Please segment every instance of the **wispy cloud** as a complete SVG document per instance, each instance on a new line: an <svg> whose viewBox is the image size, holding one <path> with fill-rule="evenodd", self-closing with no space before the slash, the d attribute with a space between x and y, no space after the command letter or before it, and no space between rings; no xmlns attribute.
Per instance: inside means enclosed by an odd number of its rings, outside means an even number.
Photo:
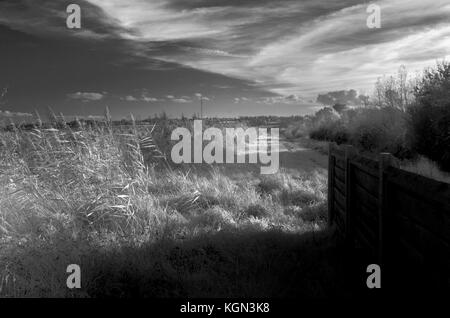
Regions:
<svg viewBox="0 0 450 318"><path fill-rule="evenodd" d="M193 101L183 98L175 98L177 99L173 99L170 101L177 103L190 103Z"/></svg>
<svg viewBox="0 0 450 318"><path fill-rule="evenodd" d="M126 96L121 98L122 100L130 102L136 102L140 100L135 97L130 95L128 95Z"/></svg>
<svg viewBox="0 0 450 318"><path fill-rule="evenodd" d="M134 31L124 28L113 18L105 13L102 8L85 0L78 0L77 3L81 6L82 12L82 28L78 30L71 30L69 35L65 21L67 16L66 8L69 3L63 0L40 0L38 4L34 1L22 0L2 0L0 3L0 23L8 26L14 29L28 33L46 36L60 36L64 37L71 36L88 39L99 40L117 38L125 36Z"/></svg>
<svg viewBox="0 0 450 318"><path fill-rule="evenodd" d="M191 103L192 101L190 97L188 96L175 97L174 95L168 95L166 96L169 102L178 103L182 104L185 103Z"/></svg>
<svg viewBox="0 0 450 318"><path fill-rule="evenodd" d="M23 117L31 117L34 116L30 113L19 112L15 112L7 110L0 110L0 118L4 118Z"/></svg>
<svg viewBox="0 0 450 318"><path fill-rule="evenodd" d="M72 93L67 95L68 98L79 100L84 101L82 102L97 101L103 99L105 95L105 93L87 92L75 92L77 93Z"/></svg>
<svg viewBox="0 0 450 318"><path fill-rule="evenodd" d="M143 93L139 96L128 95L120 98L122 100L128 102L148 102L146 103L162 102L166 100L149 96L147 93Z"/></svg>
<svg viewBox="0 0 450 318"><path fill-rule="evenodd" d="M188 103L192 103L202 97L203 101L209 101L212 99L199 93L196 93L191 96L184 95L182 96L178 96L170 94L160 98L154 97L150 95L147 90L143 90L138 96L131 95L127 95L120 98L121 100L129 102L146 102L150 103L159 102L165 102L183 104Z"/></svg>
<svg viewBox="0 0 450 318"><path fill-rule="evenodd" d="M198 99L200 99L204 101L211 101L212 98L209 97L204 95L204 94L199 93L195 93L195 97Z"/></svg>
<svg viewBox="0 0 450 318"><path fill-rule="evenodd" d="M304 98L298 95L293 94L284 96L283 95L277 96L272 96L255 98L241 97L234 97L234 104L253 102L258 104L275 105L273 104L288 105L298 105L314 103L313 101Z"/></svg>
<svg viewBox="0 0 450 318"><path fill-rule="evenodd" d="M301 94L311 96L318 92L347 87L369 88L377 77L384 73L392 72L401 64L408 64L412 68L422 68L438 59L450 55L450 5L447 0L438 0L431 2L416 0L374 1L382 7L382 29L369 29L366 25L366 1L250 1L186 1L164 0L146 1L138 0L124 1L88 0L92 4L102 8L107 15L117 20L121 28L134 30L133 35L123 35L141 45L145 43L171 43L170 48L149 50L147 55L167 61L179 63L195 68L253 81L270 90L284 95Z"/></svg>
<svg viewBox="0 0 450 318"><path fill-rule="evenodd" d="M382 29L369 29L366 25L368 1L359 0L199 0L191 1L179 0L84 0L80 2L86 17L85 28L74 35L89 39L112 38L118 40L124 53L148 59L148 68L162 67L155 60L174 63L188 67L253 82L257 87L285 96L300 96L308 101L318 93L349 88L369 91L377 77L385 73L392 73L403 63L413 70L419 69L432 64L438 59L450 56L450 3L446 0L425 1L421 0L390 0L370 1L381 6ZM66 2L44 0L40 6L25 5L25 10L10 0L6 0L6 4L0 4L0 10L8 13L0 16L0 22L17 29L37 33L68 34L60 23L65 16L60 6ZM174 96L166 101L183 103L193 100ZM288 102L267 99L267 103ZM147 96L148 102L154 102L153 97ZM142 96L133 96L137 100L142 100Z"/></svg>

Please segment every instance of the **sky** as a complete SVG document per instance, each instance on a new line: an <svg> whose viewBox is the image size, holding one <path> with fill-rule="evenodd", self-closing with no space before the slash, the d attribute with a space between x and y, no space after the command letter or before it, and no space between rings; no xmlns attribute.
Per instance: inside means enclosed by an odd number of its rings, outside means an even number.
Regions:
<svg viewBox="0 0 450 318"><path fill-rule="evenodd" d="M29 118L35 110L44 114L49 107L68 116L102 115L107 104L114 118L119 119L132 113L139 119L164 111L170 116L190 115L200 112L199 95L204 96L204 116L234 117L244 115L301 115L316 111L320 105L315 101L319 94L351 88L363 94L371 94L377 77L395 73L402 64L412 73L450 57L450 0L397 0L381 1L335 0L81 0L1 0L0 5L0 89L5 88L0 95L0 117ZM81 29L70 29L66 27L67 7L72 2L81 7ZM367 28L368 4L377 4L381 9L381 28Z"/></svg>

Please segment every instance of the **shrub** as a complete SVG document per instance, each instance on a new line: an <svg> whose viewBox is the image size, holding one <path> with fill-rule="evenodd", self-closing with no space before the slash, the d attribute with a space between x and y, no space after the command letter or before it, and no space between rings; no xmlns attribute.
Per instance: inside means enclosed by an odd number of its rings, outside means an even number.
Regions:
<svg viewBox="0 0 450 318"><path fill-rule="evenodd" d="M350 137L352 144L365 151L373 152L377 153L382 152L388 152L399 158L406 158L412 155L407 143L406 133L407 117L405 113L400 110L388 107L380 108L363 109L354 119L350 125Z"/></svg>
<svg viewBox="0 0 450 318"><path fill-rule="evenodd" d="M443 62L438 64L436 69L430 69L426 70L421 80L417 85L415 89L416 102L409 108L408 112L411 117L409 131L412 141L413 147L417 152L426 156L437 163L444 171L450 171L450 63Z"/></svg>
<svg viewBox="0 0 450 318"><path fill-rule="evenodd" d="M271 194L275 192L276 191L282 190L284 186L283 181L281 178L277 178L273 176L263 176L260 181L257 185L256 188L259 193L264 194Z"/></svg>
<svg viewBox="0 0 450 318"><path fill-rule="evenodd" d="M319 201L318 195L315 193L306 191L302 189L303 190L293 190L295 191L284 189L280 194L280 199L283 205L293 205L302 207L303 206L314 203L314 202Z"/></svg>
<svg viewBox="0 0 450 318"><path fill-rule="evenodd" d="M308 206L302 209L300 214L300 218L306 222L323 222L327 220L328 214L328 208L326 204L327 203L322 203L314 205Z"/></svg>
<svg viewBox="0 0 450 318"><path fill-rule="evenodd" d="M325 141L332 141L340 144L345 143L349 143L354 145L361 150L374 153L383 152L389 152L400 158L408 158L412 157L413 153L410 148L410 144L407 137L407 129L408 115L401 110L389 107L381 108L362 108L347 110L342 114L341 119L324 122L310 132L310 138Z"/></svg>
<svg viewBox="0 0 450 318"><path fill-rule="evenodd" d="M252 216L256 218L263 218L268 216L269 215L269 211L263 206L259 204L252 204L245 209L244 213L248 216Z"/></svg>
<svg viewBox="0 0 450 318"><path fill-rule="evenodd" d="M341 121L337 121L333 122L330 122L322 124L318 128L314 129L310 132L310 138L326 141L333 141L339 144L344 143L348 141L348 133L347 128L343 125Z"/></svg>

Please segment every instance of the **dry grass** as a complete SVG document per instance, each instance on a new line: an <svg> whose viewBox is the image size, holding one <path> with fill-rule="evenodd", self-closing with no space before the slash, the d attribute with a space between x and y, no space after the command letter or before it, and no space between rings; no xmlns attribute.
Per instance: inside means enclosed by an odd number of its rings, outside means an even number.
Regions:
<svg viewBox="0 0 450 318"><path fill-rule="evenodd" d="M402 169L424 176L433 179L443 182L450 183L450 173L448 173L439 169L438 165L432 161L420 155L419 158L413 161L404 161L401 165Z"/></svg>
<svg viewBox="0 0 450 318"><path fill-rule="evenodd" d="M298 237L307 232L319 232L324 228L326 221L326 177L317 173L296 177L283 172L273 176L233 179L225 175L220 168L210 168L206 175L192 173L153 164L163 157L152 137L151 130L139 131L134 124L127 133L115 131L107 120L105 126L72 130L64 126L59 129L36 129L30 132L16 130L0 134L0 296L9 297L23 296L46 297L133 296L135 292L143 296L159 296L206 295L200 287L216 288L213 283L220 270L228 271L231 277L220 277L220 288L210 294L223 296L238 295L237 287L247 288L241 293L253 296L268 296L273 284L281 288L280 281L273 281L273 271L265 268L260 275L253 274L239 282L224 283L229 279L239 280L242 273L235 266L242 266L242 271L258 270L254 261L272 257L269 244L275 244L281 257L292 270L296 265L285 258L295 252L295 244L285 244L287 235ZM66 266L73 263L81 264L86 288L73 292L65 287ZM248 242L256 247L260 233L267 233L263 238L261 248L244 248L247 254L243 255L239 246ZM140 276L127 271L128 266L147 280L143 287L136 283ZM318 295L324 295L323 290L312 287ZM261 279L267 279L267 286L261 288ZM145 289L140 291L130 291L131 286ZM129 275L133 276L128 287L125 283ZM237 256L243 262L237 265ZM228 246L223 239L231 241Z"/></svg>

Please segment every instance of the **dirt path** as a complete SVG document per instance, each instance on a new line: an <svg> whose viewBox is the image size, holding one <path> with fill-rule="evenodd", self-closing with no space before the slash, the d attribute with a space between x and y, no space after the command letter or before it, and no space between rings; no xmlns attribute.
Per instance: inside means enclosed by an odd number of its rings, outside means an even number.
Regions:
<svg viewBox="0 0 450 318"><path fill-rule="evenodd" d="M316 142L308 139L302 139L288 140L283 136L276 140L271 141L278 146L279 152L279 168L284 170L288 173L295 175L299 175L316 171L322 174L327 174L328 157L319 151L315 150ZM240 164L236 163L232 164L216 164L212 165L220 170L226 175L234 179L239 179L246 175L255 177L260 175L260 164L252 164L248 163L248 153L253 153L258 152L258 141L247 145L245 152L236 154L237 157L241 156L245 156L245 163ZM206 164L192 164L184 166L193 173L204 175L208 175L211 171L211 166Z"/></svg>
<svg viewBox="0 0 450 318"><path fill-rule="evenodd" d="M288 140L282 136L277 140L272 140L279 147L279 168L282 169L291 174L297 175L316 171L322 174L327 174L328 158L329 157L310 147L316 143L308 139L304 139ZM242 177L242 173L250 173L254 175L260 175L260 168L259 164L246 164L227 164L221 165L225 174L233 178L235 177L239 178ZM247 145L249 152L258 152L258 143L248 144ZM245 155L245 153L237 155Z"/></svg>
<svg viewBox="0 0 450 318"><path fill-rule="evenodd" d="M304 140L298 139L300 140L291 141L281 138L280 141L280 166L287 169L294 169L307 172L311 172L315 170L319 170L321 172L327 172L328 159L326 155L322 154L316 150L308 148L307 144Z"/></svg>

